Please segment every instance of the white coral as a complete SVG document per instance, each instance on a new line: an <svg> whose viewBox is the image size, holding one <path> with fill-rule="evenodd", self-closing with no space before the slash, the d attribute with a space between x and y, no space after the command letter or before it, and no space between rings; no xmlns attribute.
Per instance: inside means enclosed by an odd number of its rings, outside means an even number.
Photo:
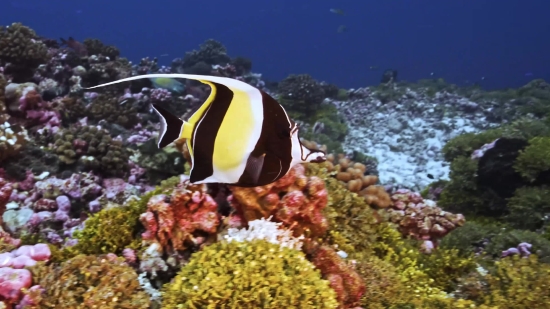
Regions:
<svg viewBox="0 0 550 309"><path fill-rule="evenodd" d="M292 231L281 227L282 223L271 222L271 217L267 219L262 218L262 219L250 221L248 229L244 228L242 229L232 228L228 229L228 234L224 236L227 241L236 241L240 242L256 240L265 240L274 244L278 244L283 247L287 247L293 249L300 250L302 246L302 242L303 236L295 237L292 235Z"/></svg>

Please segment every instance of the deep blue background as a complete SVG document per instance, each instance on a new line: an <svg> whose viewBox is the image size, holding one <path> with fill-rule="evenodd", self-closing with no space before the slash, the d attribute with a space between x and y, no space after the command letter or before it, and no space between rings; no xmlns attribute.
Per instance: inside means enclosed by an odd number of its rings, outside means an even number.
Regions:
<svg viewBox="0 0 550 309"><path fill-rule="evenodd" d="M231 56L247 56L253 60L254 71L263 73L266 78L278 80L291 73L308 73L320 80L325 80L346 88L370 85L378 82L384 68L398 69L400 79L414 80L430 77L430 73L454 83L479 82L487 88L517 87L534 78L550 78L550 0L540 0L307 0L248 1L238 0L185 1L167 0L99 0L89 1L67 0L2 0L0 12L0 25L18 21L30 26L43 36L55 38L73 36L79 41L90 36L120 47L123 55L135 61L145 56L170 55L160 58L164 64L169 64L172 58L180 57L187 51L197 48L205 39L214 38L225 44ZM328 12L332 8L341 8L347 15L341 16ZM347 25L348 32L336 33L339 25ZM372 72L368 66L379 66L381 70Z"/></svg>

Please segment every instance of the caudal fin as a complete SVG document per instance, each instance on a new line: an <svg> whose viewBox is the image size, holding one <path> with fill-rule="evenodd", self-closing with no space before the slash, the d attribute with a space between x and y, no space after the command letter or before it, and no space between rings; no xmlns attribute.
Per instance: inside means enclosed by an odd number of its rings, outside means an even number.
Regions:
<svg viewBox="0 0 550 309"><path fill-rule="evenodd" d="M184 121L169 112L163 108L153 103L153 108L159 116L161 120L161 129L159 133L158 146L159 148L163 148L180 138L184 127Z"/></svg>

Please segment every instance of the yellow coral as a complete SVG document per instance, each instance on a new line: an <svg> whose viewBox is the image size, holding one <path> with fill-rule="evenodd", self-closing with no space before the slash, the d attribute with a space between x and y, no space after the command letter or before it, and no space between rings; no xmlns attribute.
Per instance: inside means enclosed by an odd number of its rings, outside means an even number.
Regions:
<svg viewBox="0 0 550 309"><path fill-rule="evenodd" d="M496 269L495 273L487 275L487 280L490 292L484 297L484 303L487 305L495 306L499 309L513 309L550 308L550 265L539 262L535 255L532 255L527 258L521 258L516 256L505 258L500 261L496 262Z"/></svg>
<svg viewBox="0 0 550 309"><path fill-rule="evenodd" d="M102 210L88 219L83 230L76 231L74 235L78 242L73 249L85 254L118 253L122 251L125 247L139 247L139 239L136 239L134 233L135 228L138 223L136 219L138 214L135 213L127 207L118 206Z"/></svg>
<svg viewBox="0 0 550 309"><path fill-rule="evenodd" d="M257 240L250 242L222 242L213 244L194 254L188 264L184 266L175 278L163 288L163 309L208 308L234 308L247 309L266 308L301 308L305 309L322 308L338 308L335 292L329 286L328 281L321 279L321 275L300 251L283 247L277 244L272 244L264 240Z"/></svg>

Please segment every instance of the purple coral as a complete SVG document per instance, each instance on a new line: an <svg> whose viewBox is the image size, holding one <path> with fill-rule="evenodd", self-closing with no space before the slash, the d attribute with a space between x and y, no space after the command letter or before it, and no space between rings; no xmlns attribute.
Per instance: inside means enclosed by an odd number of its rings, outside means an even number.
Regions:
<svg viewBox="0 0 550 309"><path fill-rule="evenodd" d="M486 151L494 147L496 142L499 139L497 139L493 141L493 142L485 144L480 148L474 151L471 155L471 159L474 160L480 159L484 155Z"/></svg>
<svg viewBox="0 0 550 309"><path fill-rule="evenodd" d="M531 255L530 248L531 250L532 246L530 243L522 242L517 247L513 247L503 251L501 257L505 257L514 255L518 255L523 258L525 258Z"/></svg>
<svg viewBox="0 0 550 309"><path fill-rule="evenodd" d="M163 103L168 102L172 100L172 96L169 90L158 88L150 90L150 97L152 102L155 103Z"/></svg>

